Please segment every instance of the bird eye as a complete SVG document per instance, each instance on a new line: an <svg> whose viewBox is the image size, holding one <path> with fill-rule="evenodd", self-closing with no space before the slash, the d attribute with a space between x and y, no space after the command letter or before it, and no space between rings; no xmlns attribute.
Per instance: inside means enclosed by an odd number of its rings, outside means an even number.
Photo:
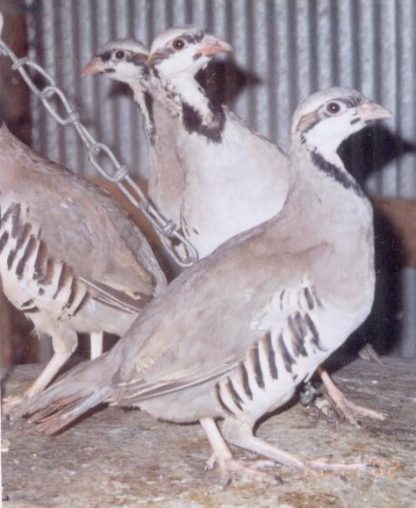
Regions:
<svg viewBox="0 0 416 508"><path fill-rule="evenodd" d="M341 110L341 106L338 102L332 101L326 105L326 110L328 114L334 115L338 114Z"/></svg>
<svg viewBox="0 0 416 508"><path fill-rule="evenodd" d="M125 52L121 50L120 50L116 52L115 55L117 59L123 59L125 55Z"/></svg>
<svg viewBox="0 0 416 508"><path fill-rule="evenodd" d="M173 48L177 50L180 50L184 48L185 44L184 40L182 38L178 38L174 40L172 44Z"/></svg>

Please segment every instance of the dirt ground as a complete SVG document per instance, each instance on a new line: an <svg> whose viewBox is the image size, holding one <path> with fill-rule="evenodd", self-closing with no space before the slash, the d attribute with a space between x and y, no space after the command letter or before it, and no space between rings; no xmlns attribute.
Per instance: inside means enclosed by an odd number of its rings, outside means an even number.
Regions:
<svg viewBox="0 0 416 508"><path fill-rule="evenodd" d="M2 419L3 507L134 507L139 506L162 507L206 507L351 508L370 507L407 508L416 507L416 362L387 358L384 366L359 359L338 372L334 378L352 400L389 414L386 421L366 421L362 429L357 429L345 422L336 425L319 415L316 409L302 407L299 403L282 413L271 417L259 427L257 434L287 450L311 458L329 456L332 461L354 462L359 461L382 463L382 469L376 474L347 474L343 476L307 476L276 465L276 472L282 479L282 486L235 482L227 486L216 468L206 473L203 466L210 453L208 442L199 425L174 425L153 420L149 415L136 410L124 411L117 408L107 408L92 415L55 437L43 437L25 419L12 422ZM5 384L5 393L19 393L39 370L39 366L28 365L16 368ZM251 455L234 448L235 457L250 460Z"/></svg>

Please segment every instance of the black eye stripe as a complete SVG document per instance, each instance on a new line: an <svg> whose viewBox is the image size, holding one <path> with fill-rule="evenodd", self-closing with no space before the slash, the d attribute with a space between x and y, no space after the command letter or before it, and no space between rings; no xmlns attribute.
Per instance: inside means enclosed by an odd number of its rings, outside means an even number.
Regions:
<svg viewBox="0 0 416 508"><path fill-rule="evenodd" d="M135 53L123 50L117 50L114 54L114 50L112 51L107 51L99 55L99 58L104 62L110 61L113 54L119 61L123 58L126 62L130 62L138 66L146 66L148 56L143 53ZM113 69L107 70L106 68L105 72L115 72ZM122 53L122 57L121 54L117 56L118 53Z"/></svg>
<svg viewBox="0 0 416 508"><path fill-rule="evenodd" d="M178 37L191 44L200 42L203 38L205 34L204 31L200 31L193 34L184 33L179 37Z"/></svg>
<svg viewBox="0 0 416 508"><path fill-rule="evenodd" d="M344 103L348 108L352 108L356 107L362 103L363 101L361 97L353 97L349 98L337 98L333 100L336 101Z"/></svg>
<svg viewBox="0 0 416 508"><path fill-rule="evenodd" d="M155 69L158 64L176 54L176 49L172 48L172 43L178 39L182 39L188 43L193 44L197 43L201 41L205 35L205 31L202 30L195 33L191 34L185 32L166 43L165 49L160 49L153 52L152 65Z"/></svg>
<svg viewBox="0 0 416 508"><path fill-rule="evenodd" d="M107 51L105 52L100 55L99 55L101 60L105 62L106 61L110 60L111 58L111 52L109 51Z"/></svg>

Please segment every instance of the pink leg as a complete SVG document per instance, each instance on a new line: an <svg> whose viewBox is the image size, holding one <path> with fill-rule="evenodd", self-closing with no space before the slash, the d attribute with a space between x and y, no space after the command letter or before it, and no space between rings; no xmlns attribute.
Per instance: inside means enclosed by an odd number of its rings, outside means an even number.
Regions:
<svg viewBox="0 0 416 508"><path fill-rule="evenodd" d="M258 468L266 466L275 465L273 461L258 461L252 466L245 464L234 459L228 446L220 432L215 421L210 418L204 418L199 421L206 434L213 450L213 455L208 459L206 468L211 469L217 463L221 471L222 475L226 477L229 482L233 473L237 473L239 477L245 480L253 480L276 484L281 483L281 481L278 477L259 471Z"/></svg>
<svg viewBox="0 0 416 508"><path fill-rule="evenodd" d="M364 407L355 404L347 399L346 397L339 389L332 380L326 370L319 366L318 372L327 390L328 394L335 404L338 409L345 417L349 422L358 427L360 427L357 417L367 417L382 420L386 419L386 415Z"/></svg>
<svg viewBox="0 0 416 508"><path fill-rule="evenodd" d="M247 450L255 453L279 463L302 471L311 473L322 472L330 472L339 474L356 471L361 472L372 472L372 467L362 463L343 464L335 463L330 463L325 460L306 460L288 452L281 450L276 447L253 435L251 426L234 419L225 420L222 428L224 437L228 442Z"/></svg>

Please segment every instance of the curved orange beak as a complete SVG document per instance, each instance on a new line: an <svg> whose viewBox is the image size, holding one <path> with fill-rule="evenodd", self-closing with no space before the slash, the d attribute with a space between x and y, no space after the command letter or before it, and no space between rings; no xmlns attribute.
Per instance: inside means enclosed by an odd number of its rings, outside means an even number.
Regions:
<svg viewBox="0 0 416 508"><path fill-rule="evenodd" d="M375 120L389 118L392 116L391 112L382 106L378 104L371 101L366 101L359 105L357 109L362 119L370 122Z"/></svg>
<svg viewBox="0 0 416 508"><path fill-rule="evenodd" d="M205 35L200 44L200 49L197 54L204 56L212 56L218 53L228 52L232 52L233 50L232 46L228 43L217 38L211 35Z"/></svg>
<svg viewBox="0 0 416 508"><path fill-rule="evenodd" d="M100 57L96 56L94 56L81 70L81 77L84 77L104 72L105 70L104 64Z"/></svg>

